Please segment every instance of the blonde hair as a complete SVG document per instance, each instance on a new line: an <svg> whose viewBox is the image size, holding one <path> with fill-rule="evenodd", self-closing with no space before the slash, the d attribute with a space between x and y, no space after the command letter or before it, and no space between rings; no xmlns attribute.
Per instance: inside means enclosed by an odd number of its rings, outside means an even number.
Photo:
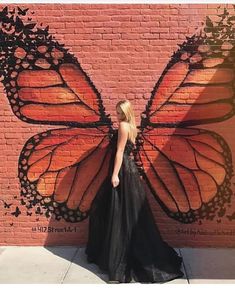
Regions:
<svg viewBox="0 0 235 288"><path fill-rule="evenodd" d="M137 134L137 130L136 126L135 117L131 102L129 100L125 99L120 101L116 104L116 111L118 108L120 113L121 111L121 120L129 123L129 137L132 142L135 143L136 138Z"/></svg>

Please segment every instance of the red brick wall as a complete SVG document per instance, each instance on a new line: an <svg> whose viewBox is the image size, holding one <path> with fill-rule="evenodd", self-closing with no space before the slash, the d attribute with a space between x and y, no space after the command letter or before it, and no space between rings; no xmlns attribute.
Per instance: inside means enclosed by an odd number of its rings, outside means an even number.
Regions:
<svg viewBox="0 0 235 288"><path fill-rule="evenodd" d="M199 28L208 16L212 19L216 19L216 15L223 13L224 6L235 15L232 5L221 5L219 10L217 4L134 4L88 4L37 4L33 5L25 4L21 8L29 8L29 14L32 20L45 26L49 25L49 32L61 43L73 53L102 96L106 112L110 114L115 127L117 127L115 108L115 104L119 99L128 98L133 104L136 115L137 125L140 125L140 117L155 85L174 52L180 47L176 46L181 44ZM18 175L18 159L25 142L32 136L47 130L59 128L55 125L40 125L23 122L14 115L1 84L0 137L1 158L0 165L0 213L1 217L0 226L0 245L85 245L88 231L88 219L77 223L69 223L63 220L59 221L40 215L27 215L27 208L20 203L20 185ZM235 247L234 237L235 231L235 219L227 217L235 212L235 199L234 192L229 205L225 203L226 213L219 220L216 216L213 220L205 219L199 222L184 224L167 216L148 189L148 196L155 219L164 239L174 247ZM235 145L234 128L235 116L224 121L196 126L217 133L225 139L233 154ZM21 213L18 217L12 215L19 206ZM230 181L232 191L234 187L233 177ZM4 206L4 202L13 204L9 207ZM54 231L47 231L51 229L61 229ZM7 7L14 8L13 4ZM73 231L64 231L69 228ZM1 9L7 5L2 4Z"/></svg>

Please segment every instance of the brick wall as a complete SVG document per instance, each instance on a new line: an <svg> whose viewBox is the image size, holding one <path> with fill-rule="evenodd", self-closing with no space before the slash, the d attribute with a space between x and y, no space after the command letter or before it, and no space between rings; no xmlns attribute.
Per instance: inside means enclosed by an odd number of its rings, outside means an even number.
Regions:
<svg viewBox="0 0 235 288"><path fill-rule="evenodd" d="M102 97L103 105L113 121L113 127L117 127L115 105L118 100L126 98L132 102L135 110L137 125L140 125L141 115L148 101L153 93L153 89L171 59L181 61L173 54L178 50L180 45L200 29L205 23L210 28L210 23L205 21L208 15L212 21L217 21L220 14L224 13L225 7L232 17L235 13L232 5L202 4L134 4L65 4L27 4L18 6L22 9L30 8L24 20L28 23L35 22L44 29L48 25L50 34L74 55ZM234 116L233 85L233 70L224 64L222 73L221 77L214 76L214 82L218 85L232 89L232 93L225 97L221 89L219 96L215 93L208 96L217 95L212 99L222 101L207 107L209 114L215 112L215 117L213 121L194 124L190 122L190 127L204 129L214 132L223 138L224 142L219 142L211 149L198 150L205 156L203 170L213 176L215 172L216 191L211 189L211 180L202 179L201 193L206 195L209 190L213 196L217 194L230 193L228 203L219 199L215 206L214 217L209 213L206 217L202 217L185 224L176 217L172 217L165 211L146 185L147 195L157 223L164 239L174 247L235 247L234 241L235 227L235 210L234 179L231 174L234 163L233 157L229 157L229 150L233 156L235 144L234 129L235 120ZM0 224L0 245L85 245L88 231L88 217L82 221L73 223L63 219L59 221L51 217L47 217L34 207L33 214L22 202L27 201L20 193L21 189L18 174L19 157L26 142L35 135L52 129L67 128L63 125L35 123L24 121L14 114L4 89L4 81L1 85L0 136L1 158L0 165L0 213L2 220ZM234 48L224 49L220 47L223 53L216 58L230 57L229 65L233 65L234 56L231 52ZM216 159L221 167L227 167L221 170L205 159L215 159L212 153L216 149L221 153ZM219 190L219 174L225 171L226 186L223 190ZM167 183L177 191L176 176L169 173ZM186 152L190 151L182 149L178 153L189 162L196 160ZM171 105L168 116L173 115L178 116L182 111ZM169 74L168 86L172 86L170 81L177 81L173 75ZM203 115L204 111L191 109L196 116ZM230 35L228 41L233 44L234 36ZM206 105L201 94L201 106ZM8 5L9 10L17 8L13 5ZM158 137L157 144L165 142ZM223 100L223 96L228 99L227 105ZM0 4L1 10L7 5ZM179 71L175 65L176 76ZM191 97L190 92L185 102ZM192 199L196 192L192 191ZM222 35L222 29L217 36ZM232 81L226 80L231 76ZM202 81L199 86L206 84ZM216 115L215 110L221 112ZM62 117L58 114L58 121ZM149 175L150 182L154 182ZM216 139L211 136L211 141ZM212 85L208 81L206 85Z"/></svg>

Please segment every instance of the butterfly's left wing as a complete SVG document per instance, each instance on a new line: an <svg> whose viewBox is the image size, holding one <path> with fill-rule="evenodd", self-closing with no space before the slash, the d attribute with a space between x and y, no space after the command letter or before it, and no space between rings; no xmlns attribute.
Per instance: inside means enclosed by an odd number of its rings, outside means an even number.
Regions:
<svg viewBox="0 0 235 288"><path fill-rule="evenodd" d="M213 31L218 36L206 32L199 35L194 35L185 42L173 56L153 90L152 95L143 114L140 129L138 144L139 149L138 162L142 163L142 173L151 190L167 214L181 222L188 223L203 218L212 219L215 215L215 211L231 200L232 192L229 185L233 173L231 152L224 139L217 133L197 128L189 128L188 126L224 121L235 114L234 97L234 90L235 80L234 67L235 43L231 36L231 26L227 24L225 31L220 29L226 23L221 21Z"/></svg>
<svg viewBox="0 0 235 288"><path fill-rule="evenodd" d="M71 52L64 48L64 44L61 44L53 39L47 28L40 28L34 23L26 24L21 11L12 13L6 7L0 13L0 74L4 88L13 112L19 119L28 123L38 124L59 125L82 127L94 127L107 125L111 125L110 115L106 115L100 94L91 80L78 61Z"/></svg>
<svg viewBox="0 0 235 288"><path fill-rule="evenodd" d="M13 112L19 119L28 123L48 125L63 125L68 126L57 130L49 130L34 136L27 141L21 153L19 160L19 175L21 186L21 194L26 200L22 199L22 203L26 204L28 209L35 205L46 208L46 213L53 212L57 218L62 217L66 220L71 222L83 220L88 215L92 201L103 182L108 177L108 167L110 155L110 137L112 133L111 120L105 112L100 94L75 57L59 43L53 39L47 28L40 28L34 23L24 23L28 21L23 16L27 15L27 10L9 11L7 6L0 13L0 76L7 96Z"/></svg>
<svg viewBox="0 0 235 288"><path fill-rule="evenodd" d="M68 129L57 129L48 131L34 136L27 141L20 155L19 176L22 188L21 192L26 200L25 204L30 208L36 205L44 208L45 215L48 216L52 213L56 216L56 219L64 218L66 221L73 222L81 221L88 216L92 202L103 182L108 179L111 150L109 135L107 128L72 128Z"/></svg>

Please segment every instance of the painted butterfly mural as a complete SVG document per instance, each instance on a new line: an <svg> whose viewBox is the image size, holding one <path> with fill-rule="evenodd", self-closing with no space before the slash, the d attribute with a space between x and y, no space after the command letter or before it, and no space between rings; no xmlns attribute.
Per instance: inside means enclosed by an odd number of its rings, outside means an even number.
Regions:
<svg viewBox="0 0 235 288"><path fill-rule="evenodd" d="M43 132L32 137L25 143L19 158L18 171L21 187L22 204L30 208L37 206L42 208L46 217L54 214L57 220L63 219L69 222L78 222L88 217L91 204L100 186L108 174L108 165L111 153L111 140L115 130L109 114L106 114L101 95L73 55L49 34L49 27L43 28L26 20L28 9L19 9L10 10L6 6L0 13L0 51L1 79L13 113L21 120L33 124L55 125L67 127ZM190 223L203 219L213 219L217 211L221 212L231 200L232 194L230 186L233 172L231 151L224 139L217 133L196 127L197 125L225 121L234 115L234 73L235 53L233 24L235 19L225 9L218 22L213 22L207 16L205 28L187 39L172 56L152 91L151 96L142 114L134 152L134 160L144 180L157 201L168 216L182 223Z"/></svg>

